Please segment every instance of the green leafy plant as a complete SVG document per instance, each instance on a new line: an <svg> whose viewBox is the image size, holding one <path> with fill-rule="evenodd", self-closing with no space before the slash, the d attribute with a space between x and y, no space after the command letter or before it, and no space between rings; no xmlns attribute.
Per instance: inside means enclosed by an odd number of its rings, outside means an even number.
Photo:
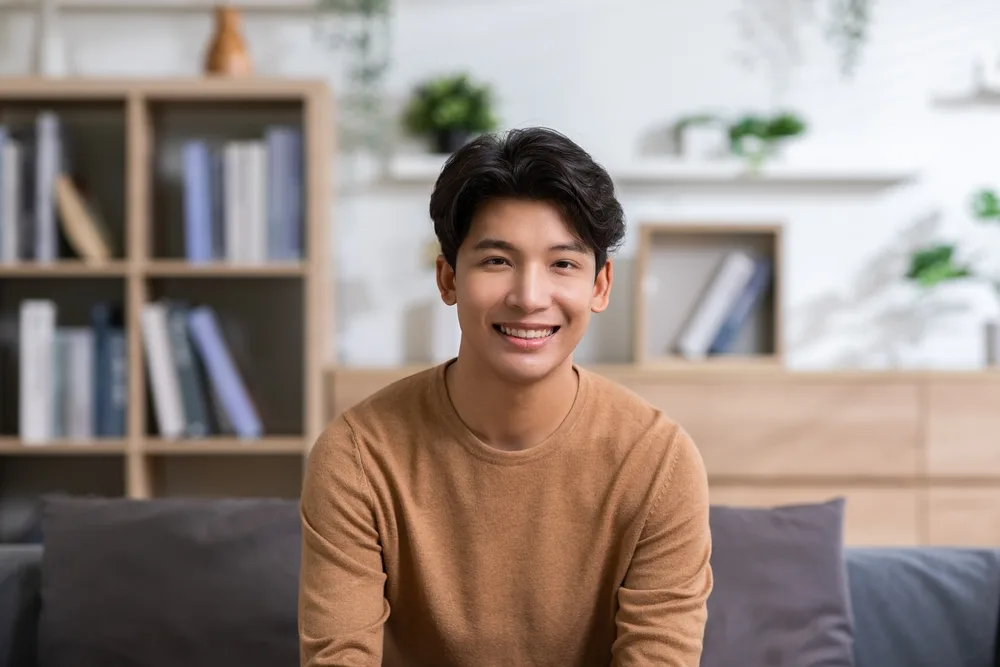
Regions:
<svg viewBox="0 0 1000 667"><path fill-rule="evenodd" d="M799 115L789 112L783 112L769 116L761 114L747 114L730 120L716 114L704 113L693 114L681 117L673 126L674 143L678 146L683 145L683 134L689 128L699 126L718 126L727 139L730 154L747 159L754 168L760 167L766 159L773 156L779 145L793 138L803 135L807 129L806 123Z"/></svg>
<svg viewBox="0 0 1000 667"><path fill-rule="evenodd" d="M806 127L805 122L797 115L790 113L781 113L770 117L759 115L746 115L728 127L730 147L733 154L749 158L752 164L759 165L768 157L772 155L777 145L789 139L804 134Z"/></svg>
<svg viewBox="0 0 1000 667"><path fill-rule="evenodd" d="M498 122L494 109L494 95L490 85L475 82L468 74L459 73L434 78L422 83L415 88L404 110L403 123L406 130L413 135L425 136L434 140L436 151L446 153L453 152L475 134L492 131L497 127Z"/></svg>
<svg viewBox="0 0 1000 667"><path fill-rule="evenodd" d="M909 266L905 278L915 282L922 287L929 288L948 281L972 277L974 273L968 265L956 263L956 245L951 243L941 243L916 250L911 257Z"/></svg>
<svg viewBox="0 0 1000 667"><path fill-rule="evenodd" d="M390 30L389 21L393 0L317 0L317 14L332 19L317 25L318 37L332 50L345 53L346 57L340 60L345 68L346 82L345 88L339 92L341 139L344 149L358 146L381 149L388 134L386 126L385 97L382 85L390 64Z"/></svg>
<svg viewBox="0 0 1000 667"><path fill-rule="evenodd" d="M988 283L1000 298L1000 279L975 270L970 263L957 261L958 247L956 243L938 243L919 248L911 255L910 262L905 277L924 288L931 288L950 281L965 279L974 279ZM983 188L974 192L970 200L970 212L977 222L989 224L1000 224L1000 195L993 189Z"/></svg>

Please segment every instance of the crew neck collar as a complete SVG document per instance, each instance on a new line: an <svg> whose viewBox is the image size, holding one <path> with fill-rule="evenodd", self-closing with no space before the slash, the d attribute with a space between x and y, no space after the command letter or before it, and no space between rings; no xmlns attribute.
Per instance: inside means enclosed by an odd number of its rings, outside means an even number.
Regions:
<svg viewBox="0 0 1000 667"><path fill-rule="evenodd" d="M465 449L474 456L488 462L504 465L516 465L539 459L559 447L575 430L590 392L590 380L589 373L575 364L572 366L578 377L578 385L576 395L567 415L555 430L541 442L529 448L521 450L504 450L493 447L484 442L471 431L459 415L449 395L446 379L446 370L456 359L452 359L438 365L434 371L435 397L447 425Z"/></svg>

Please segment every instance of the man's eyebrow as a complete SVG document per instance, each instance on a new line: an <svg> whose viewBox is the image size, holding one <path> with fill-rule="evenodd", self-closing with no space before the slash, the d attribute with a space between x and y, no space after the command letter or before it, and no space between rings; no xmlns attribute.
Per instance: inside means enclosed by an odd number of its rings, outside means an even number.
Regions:
<svg viewBox="0 0 1000 667"><path fill-rule="evenodd" d="M496 250L515 251L516 249L513 245L508 242L499 239L491 238L484 238L477 243L474 247L475 250L491 249Z"/></svg>
<svg viewBox="0 0 1000 667"><path fill-rule="evenodd" d="M579 241L573 241L573 242L561 244L557 244L550 247L550 251L563 252L573 252L585 254L589 251L586 245Z"/></svg>
<svg viewBox="0 0 1000 667"><path fill-rule="evenodd" d="M512 244L504 240L493 238L485 238L476 243L473 249L478 250L490 249L495 250L503 250L512 252L516 251L516 247ZM550 246L549 250L555 252L574 252L584 254L588 252L588 248L581 241L571 241L573 242L557 244Z"/></svg>

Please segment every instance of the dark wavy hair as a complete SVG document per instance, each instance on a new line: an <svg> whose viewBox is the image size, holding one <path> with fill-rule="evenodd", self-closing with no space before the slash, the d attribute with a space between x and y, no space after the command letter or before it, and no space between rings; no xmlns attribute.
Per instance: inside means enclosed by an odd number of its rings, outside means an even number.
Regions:
<svg viewBox="0 0 1000 667"><path fill-rule="evenodd" d="M526 128L480 136L465 145L449 157L436 182L429 204L429 212L442 253L451 267L455 268L458 250L467 235L477 209L490 200L501 198L514 198L544 201L555 205L567 220L576 236L594 252L597 270L603 268L610 253L618 248L625 236L625 222L623 209L615 194L614 185L608 172L577 144L562 134L549 128Z"/></svg>

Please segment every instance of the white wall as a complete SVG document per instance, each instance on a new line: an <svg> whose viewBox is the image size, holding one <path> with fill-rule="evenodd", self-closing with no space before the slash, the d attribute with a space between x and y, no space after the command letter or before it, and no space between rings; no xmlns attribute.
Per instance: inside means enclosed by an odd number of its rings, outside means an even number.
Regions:
<svg viewBox="0 0 1000 667"><path fill-rule="evenodd" d="M973 368L983 363L982 318L994 315L996 304L985 290L953 288L941 295L968 305L969 310L939 311L925 337L911 340L912 294L899 280L906 259L890 253L904 248L915 224L939 224L935 233L965 238L977 231L965 210L971 189L1000 181L1000 109L945 111L931 104L934 95L968 86L976 47L1000 43L1000 5L990 0L878 0L871 40L856 79L842 81L817 25L803 27L803 60L780 90L766 70L748 71L737 62L741 44L734 16L742 0L505 0L397 0L390 90L400 97L421 77L462 68L496 85L504 126L546 124L568 133L610 167L640 158L647 135L679 115L708 107L732 113L789 106L807 115L812 131L788 156L866 165L882 162L913 165L921 178L903 187L875 192L761 192L714 189L708 192L622 190L632 229L645 220L778 220L786 223L784 326L792 368L904 365L911 367ZM343 364L390 365L408 361L414 338L409 311L435 297L432 275L421 268L419 248L432 234L426 215L427 187L364 184L352 170L355 160L340 164L344 185L335 214L338 255L338 357ZM208 13L182 16L102 15L67 18L65 28L76 71L82 74L172 75L197 73L210 28ZM247 16L246 29L260 73L296 76L328 76L335 82L342 55L318 45L308 18ZM579 355L584 361L627 362L631 236L620 256L622 270L612 310L598 318ZM2 17L0 73L22 73L28 64L30 22L24 15ZM781 6L786 2L755 0L758 6Z"/></svg>

